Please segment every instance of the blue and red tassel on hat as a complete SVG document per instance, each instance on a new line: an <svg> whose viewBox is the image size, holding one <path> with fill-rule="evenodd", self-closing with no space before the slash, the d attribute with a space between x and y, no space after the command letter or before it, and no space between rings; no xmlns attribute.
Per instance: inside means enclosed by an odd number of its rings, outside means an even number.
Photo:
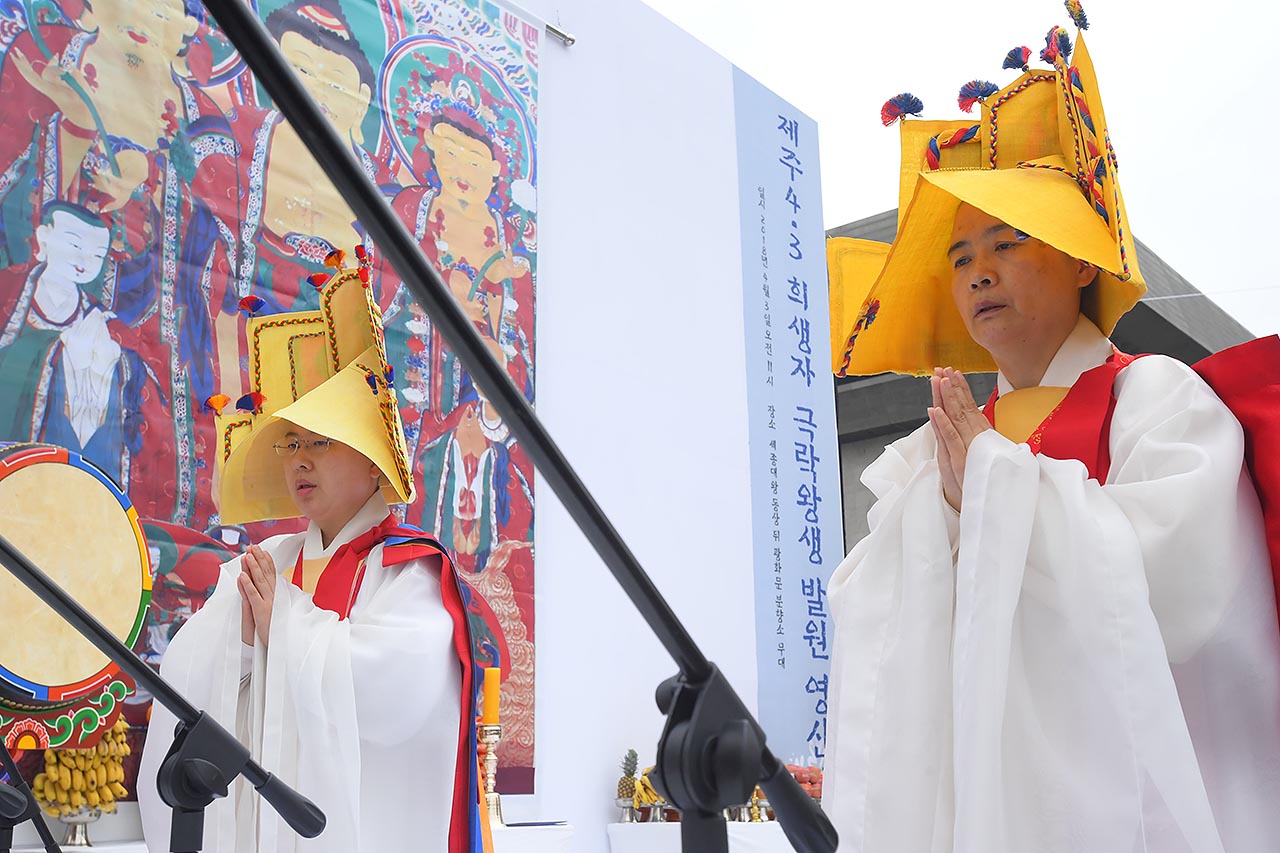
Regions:
<svg viewBox="0 0 1280 853"><path fill-rule="evenodd" d="M971 112L974 104L999 91L999 87L991 82L979 80L973 80L963 85L958 94L958 103L961 109L967 113Z"/></svg>
<svg viewBox="0 0 1280 853"><path fill-rule="evenodd" d="M1058 26L1053 26L1046 36L1046 47L1040 52L1040 60L1054 65L1060 56L1064 63L1070 58L1072 47L1068 33L1062 28Z"/></svg>
<svg viewBox="0 0 1280 853"><path fill-rule="evenodd" d="M1065 6L1076 27L1081 30L1087 30L1089 25L1080 0L1065 0Z"/></svg>
<svg viewBox="0 0 1280 853"><path fill-rule="evenodd" d="M239 309L247 313L250 317L254 317L260 311L264 308L266 304L265 300L260 297L253 295L248 295L239 300L238 305Z"/></svg>
<svg viewBox="0 0 1280 853"><path fill-rule="evenodd" d="M256 415L261 413L263 404L265 401L265 396L258 392L251 392L244 395L237 400L236 407L237 410L249 412Z"/></svg>
<svg viewBox="0 0 1280 853"><path fill-rule="evenodd" d="M307 278L308 283L312 285L317 291L322 290L330 278L329 274L319 272L309 275Z"/></svg>
<svg viewBox="0 0 1280 853"><path fill-rule="evenodd" d="M1004 60L1002 68L1005 69L1029 71L1029 62L1032 52L1030 48L1025 46L1019 46L1009 51Z"/></svg>
<svg viewBox="0 0 1280 853"><path fill-rule="evenodd" d="M881 110L881 118L884 125L888 126L908 115L919 116L923 110L923 103L919 98L909 93L902 93L886 101Z"/></svg>

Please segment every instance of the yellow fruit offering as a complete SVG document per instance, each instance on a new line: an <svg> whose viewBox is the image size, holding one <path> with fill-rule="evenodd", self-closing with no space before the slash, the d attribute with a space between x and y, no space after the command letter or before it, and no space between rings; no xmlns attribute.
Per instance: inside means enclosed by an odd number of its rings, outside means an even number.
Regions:
<svg viewBox="0 0 1280 853"><path fill-rule="evenodd" d="M122 783L124 779L123 758L132 752L127 743L128 724L121 718L100 740L95 746L84 749L47 749L44 753L44 772L37 774L31 788L45 813L53 817L65 817L89 808L109 813L116 811L115 801L124 798L128 793Z"/></svg>

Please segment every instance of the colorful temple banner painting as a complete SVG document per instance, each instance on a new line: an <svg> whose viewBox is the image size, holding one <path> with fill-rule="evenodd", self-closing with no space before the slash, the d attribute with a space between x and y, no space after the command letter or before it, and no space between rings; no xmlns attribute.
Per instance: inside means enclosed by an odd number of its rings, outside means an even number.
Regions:
<svg viewBox="0 0 1280 853"><path fill-rule="evenodd" d="M319 297L308 281L332 250L363 245L370 254L419 492L404 519L431 532L456 554L459 569L488 602L502 630L492 638L492 657L504 670L500 789L516 794L532 791L534 759L533 467L524 451L442 339L214 22L196 0L0 0L0 440L61 444L90 460L121 485L142 518L150 541L157 603L138 650L157 665L175 628L213 591L219 562L267 536L299 529L296 521L225 527L218 516L211 395L237 397L247 386L242 298L260 296L269 311L315 308ZM510 377L532 403L534 399L538 60L542 25L484 0L257 0L257 11L290 63L438 270ZM135 699L132 722L145 721L145 703Z"/></svg>

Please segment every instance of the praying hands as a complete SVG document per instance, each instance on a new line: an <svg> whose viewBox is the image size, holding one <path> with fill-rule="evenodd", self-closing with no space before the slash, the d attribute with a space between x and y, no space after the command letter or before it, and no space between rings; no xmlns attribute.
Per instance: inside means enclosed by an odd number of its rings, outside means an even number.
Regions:
<svg viewBox="0 0 1280 853"><path fill-rule="evenodd" d="M958 512L961 508L965 464L968 448L978 434L992 427L975 402L965 377L960 372L949 368L936 368L930 380L933 404L928 410L928 416L936 437L937 449L937 460L940 471L944 496L950 506Z"/></svg>
<svg viewBox="0 0 1280 853"><path fill-rule="evenodd" d="M276 579L276 570L272 556L257 545L251 545L243 556L241 573L237 581L242 600L242 643L253 646L255 630L265 648L268 642Z"/></svg>

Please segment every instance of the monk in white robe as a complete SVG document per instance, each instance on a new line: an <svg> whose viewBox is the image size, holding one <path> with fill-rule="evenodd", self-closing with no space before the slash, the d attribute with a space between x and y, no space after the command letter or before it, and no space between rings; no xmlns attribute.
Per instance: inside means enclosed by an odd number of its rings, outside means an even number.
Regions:
<svg viewBox="0 0 1280 853"><path fill-rule="evenodd" d="M1108 339L1080 311L1080 295L1097 270L971 206L961 205L950 240L951 296L970 333L1000 367L993 429L956 370L936 369L928 424L890 446L862 477L878 499L869 514L871 530L831 578L836 637L824 805L841 836L840 850L902 853L1066 851L1097 853L1260 853L1280 849L1280 634L1257 494L1244 466L1240 423L1192 370L1162 355L1120 362ZM1095 458L1055 458L1032 449L1058 417L1100 422L1108 468L1098 479ZM1115 395L1109 420L1072 401L1093 371ZM1078 438L1077 424L1067 423L1064 438Z"/></svg>
<svg viewBox="0 0 1280 853"><path fill-rule="evenodd" d="M305 572L388 518L388 508L377 488L377 468L353 449L334 441L323 453L301 448L286 460L286 475L310 521L306 532L273 537L224 565L220 583L208 603L181 628L165 655L162 673L177 689L239 737L260 764L316 803L327 814L327 829L315 840L299 839L242 779L229 799L216 801L206 814L205 851L331 851L335 853L420 849L447 851L459 727L460 665L452 644L454 624L441 599L441 557L426 557L384 568L381 542L368 551L363 579L347 619L315 605L311 594L318 578ZM151 786L170 742L175 718L155 704L139 781ZM150 851L168 851L170 811L150 786L141 799ZM293 569L301 557L305 588L296 587L279 568Z"/></svg>
<svg viewBox="0 0 1280 853"><path fill-rule="evenodd" d="M459 582L445 549L418 529L401 526L387 505L413 501L414 489L378 308L364 282L365 269L346 269L339 255L332 278L321 287L321 310L252 317L248 322L251 392L238 401L235 414L221 414L228 398L210 398L219 430L220 511L225 524L305 516L306 532L272 537L225 564L214 594L180 629L162 660L161 674L192 702L237 736L263 768L313 801L326 814L327 826L317 838L301 839L243 779L206 811L204 849L213 853L379 853L419 850L480 853L488 836L478 785L473 645L469 619L484 611L476 595ZM155 704L139 779L145 834L151 853L169 851L171 814L155 790L155 776L172 742L174 718Z"/></svg>
<svg viewBox="0 0 1280 853"><path fill-rule="evenodd" d="M1280 569L1280 535L1269 557L1262 508L1275 506L1273 478L1250 479L1266 452L1268 374L1251 343L1218 355L1200 368L1241 412L1249 432L1195 371L1170 358L1119 354L1106 337L1146 291L1118 179L1119 168L1086 40L1054 26L1033 69L1027 47L1011 50L1004 65L1024 72L1002 87L976 80L962 88L961 101L981 102L981 119L903 122L899 225L893 245L847 240L839 305L861 305L833 368L842 375L931 374L933 401L925 426L889 447L862 475L875 497L867 535L834 573L830 585L835 633L824 801L846 851L911 853L1259 853L1280 850L1280 641L1273 572ZM961 372L998 371L997 391L980 411ZM1239 389L1223 381L1223 365L1261 366ZM886 103L883 117L921 106L905 94ZM1078 4L1067 3L1079 30L1088 25Z"/></svg>

